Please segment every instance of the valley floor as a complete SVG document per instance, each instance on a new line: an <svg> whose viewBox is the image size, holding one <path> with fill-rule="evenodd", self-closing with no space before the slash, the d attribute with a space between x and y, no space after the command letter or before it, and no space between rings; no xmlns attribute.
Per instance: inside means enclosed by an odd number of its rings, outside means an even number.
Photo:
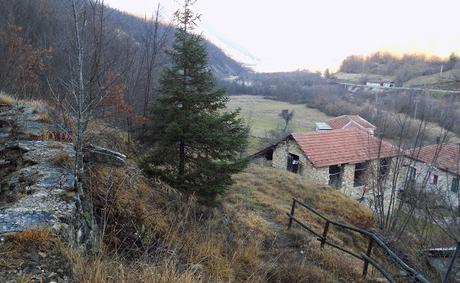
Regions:
<svg viewBox="0 0 460 283"><path fill-rule="evenodd" d="M260 148L260 138L264 138L268 131L283 127L283 120L278 116L282 110L287 109L294 112L294 116L291 125L292 132L301 132L314 131L315 127L315 122L325 121L333 117L316 109L305 106L305 104L295 104L269 99L262 96L248 95L236 95L230 97L230 101L227 106L231 110L241 108L241 115L251 129L251 137L249 153L253 153Z"/></svg>

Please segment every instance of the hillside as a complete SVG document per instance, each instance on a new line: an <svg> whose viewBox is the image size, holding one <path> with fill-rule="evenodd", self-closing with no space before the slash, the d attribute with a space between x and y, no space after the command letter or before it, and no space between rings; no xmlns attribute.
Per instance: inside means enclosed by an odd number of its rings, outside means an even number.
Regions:
<svg viewBox="0 0 460 283"><path fill-rule="evenodd" d="M225 78L234 76L243 75L250 71L246 66L227 55L224 51L208 40L204 40L207 48L209 60L209 64L217 78ZM144 20L129 14L107 7L108 11L107 13L110 15L112 24L123 32L129 35L139 44L141 44L144 36L143 32L145 28L145 24ZM174 39L174 29L164 23L160 25L159 34L167 31L168 35L167 42L167 46L170 47Z"/></svg>
<svg viewBox="0 0 460 283"><path fill-rule="evenodd" d="M147 180L136 164L136 145L129 142L125 134L94 122L90 128L92 142L99 145L110 145L112 149L127 153L130 157L125 165L92 161L87 164L89 171L86 185L90 193L102 243L99 255L94 257L80 252L68 245L73 243L72 237L62 237L77 232L73 229L78 221L63 223L52 220L60 218L50 204L50 219L37 218L38 222L7 231L1 231L0 254L8 256L0 258L0 276L8 281L37 282L43 280L55 280L59 282L241 282L314 282L361 281L361 264L333 249L321 249L313 236L295 226L290 230L286 229L288 211L293 197L303 200L333 219L366 228L371 227L373 222L371 213L341 193L330 188L313 185L297 175L269 168L251 167L233 177L234 183L221 198L217 207L211 208L200 205L193 197L184 195L158 180ZM16 198L4 198L0 213L7 213L10 206L19 211L25 207L33 211L42 210L47 201L31 202L20 201L34 197L44 199L59 197L72 204L76 195L53 187L53 183L38 180L39 186L30 193L21 193L19 187L9 188L18 193ZM34 123L26 123L24 135L20 139L33 138L35 144L49 144L50 155L45 151L33 162L59 170L67 166L67 159L55 157L66 151L66 147L58 146L57 135L43 134L41 129L33 136L31 131L37 129ZM11 109L28 109L37 103L16 101L3 95L0 101L2 105L0 117L11 117ZM331 240L361 252L366 247L352 240L354 236L344 231L339 230L330 232ZM32 117L44 125L52 126L52 119L47 119L47 106L34 109ZM299 213L299 217L317 230L324 224L321 219ZM1 175L17 174L12 167L0 167ZM33 156L29 145L23 154L29 158ZM65 217L77 216L70 209ZM33 177L24 175L24 182ZM6 193L2 184L2 197Z"/></svg>
<svg viewBox="0 0 460 283"><path fill-rule="evenodd" d="M430 88L447 89L453 89L458 88L458 83L459 79L458 74L460 67L459 57L454 52L447 58L443 58L421 54L409 54L397 55L385 52L376 52L368 55L351 55L344 59L337 73L333 75L336 79L347 82L357 83L394 81L399 86L415 87L416 86L429 86Z"/></svg>
<svg viewBox="0 0 460 283"><path fill-rule="evenodd" d="M51 0L39 0L35 1L23 0L14 1L0 0L1 9L0 14L0 89L7 92L29 97L50 99L50 87L56 93L64 93L68 91L65 86L65 82L71 79L76 64L74 31L71 1ZM92 74L93 83L96 77L98 85L113 84L123 86L124 96L137 111L145 104L142 95L146 92L153 96L153 86L157 82L161 69L171 63L165 52L171 48L174 39L175 29L172 24L160 22L155 27L155 21L142 19L105 6L81 6L82 0L76 0L81 21L87 21L82 40L83 55L88 62L93 62L95 67L87 72L97 72L99 75ZM244 74L251 71L230 57L210 41L204 40L203 43L207 49L210 67L217 78L225 78Z"/></svg>
<svg viewBox="0 0 460 283"><path fill-rule="evenodd" d="M422 76L417 77L404 82L403 87L425 87L429 88L450 89L458 89L458 84L460 80L460 70L456 69L454 70L450 70L442 73L442 74L438 73L430 75Z"/></svg>
<svg viewBox="0 0 460 283"><path fill-rule="evenodd" d="M333 74L334 79L335 79L342 82L346 82L358 84L364 84L367 82L383 82L394 81L394 76L382 75L375 74L361 73L352 73L338 72Z"/></svg>
<svg viewBox="0 0 460 283"><path fill-rule="evenodd" d="M451 90L458 90L459 83L460 79L460 70L456 69L457 70L451 70L441 73L443 74L437 73L428 75L416 76L404 82L398 84L397 86L407 87L436 89ZM389 75L382 75L366 73L350 73L338 72L333 74L334 80L339 82L343 82L357 84L365 84L368 82L391 82L396 81L396 77Z"/></svg>

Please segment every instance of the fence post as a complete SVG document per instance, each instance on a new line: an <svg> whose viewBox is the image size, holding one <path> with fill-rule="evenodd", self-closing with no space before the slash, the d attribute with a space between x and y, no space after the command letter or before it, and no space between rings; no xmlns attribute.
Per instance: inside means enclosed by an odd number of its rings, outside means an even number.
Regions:
<svg viewBox="0 0 460 283"><path fill-rule="evenodd" d="M323 248L326 242L327 235L329 227L329 221L326 221L322 236L321 243L321 248Z"/></svg>
<svg viewBox="0 0 460 283"><path fill-rule="evenodd" d="M371 257L371 255L373 244L373 238L371 237L369 237L369 243L367 249L366 255L369 257ZM369 263L365 257L364 259L363 276L364 277L366 277L368 273L368 269Z"/></svg>
<svg viewBox="0 0 460 283"><path fill-rule="evenodd" d="M292 204L290 216L289 218L288 229L290 229L292 224L292 217L294 217L295 209L296 200L294 199L293 198L293 202Z"/></svg>

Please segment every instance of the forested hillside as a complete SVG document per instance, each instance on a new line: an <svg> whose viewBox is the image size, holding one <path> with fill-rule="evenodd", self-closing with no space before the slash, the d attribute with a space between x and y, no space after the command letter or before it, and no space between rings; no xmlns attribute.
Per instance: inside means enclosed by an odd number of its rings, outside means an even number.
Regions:
<svg viewBox="0 0 460 283"><path fill-rule="evenodd" d="M341 92L340 88L331 85L327 79L323 77L321 73L304 70L302 71L270 73L248 73L233 80L224 82L230 94L242 94L263 95L278 100L294 103L303 103L312 101L315 97L320 95L325 92Z"/></svg>
<svg viewBox="0 0 460 283"><path fill-rule="evenodd" d="M370 79L362 78L363 84L367 80L372 80L372 75L386 76L400 84L418 77L436 74L447 71L460 69L459 57L454 52L447 58L443 58L421 54L406 54L399 56L385 52L378 52L365 56L351 55L344 59L340 67L339 71L343 73L360 74L369 75Z"/></svg>
<svg viewBox="0 0 460 283"><path fill-rule="evenodd" d="M51 86L55 88L55 93L62 89L62 82L67 80L71 66L74 62L70 62L73 40L71 2L58 0L0 0L0 80L0 89L13 94L34 97L47 95ZM174 38L174 29L170 23L156 22L155 15L147 21L107 7L98 11L103 17L88 12L86 21L93 26L88 40L91 46L87 50L98 50L88 56L99 57L100 66L110 71L112 77L117 77L117 83L123 83L126 89L125 94L137 106L143 104L143 93L152 87L148 81L155 77L161 67L169 62L163 51L170 47ZM208 52L210 66L216 76L222 78L246 73L248 69L228 56L211 42L205 41ZM96 23L90 21L104 19Z"/></svg>

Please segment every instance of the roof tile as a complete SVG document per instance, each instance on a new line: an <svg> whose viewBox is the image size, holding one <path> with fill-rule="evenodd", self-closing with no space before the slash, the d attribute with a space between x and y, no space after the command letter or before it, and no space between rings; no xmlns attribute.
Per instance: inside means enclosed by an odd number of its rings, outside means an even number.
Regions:
<svg viewBox="0 0 460 283"><path fill-rule="evenodd" d="M338 129L355 128L374 129L377 127L372 124L360 116L358 115L343 115L332 119L326 122L334 129Z"/></svg>
<svg viewBox="0 0 460 283"><path fill-rule="evenodd" d="M396 147L387 142L380 140L366 132L361 130L343 129L339 130L333 130L324 132L296 133L292 134L292 136L302 150L315 167L320 167L348 163L354 163L381 158L390 157L398 155L398 151Z"/></svg>
<svg viewBox="0 0 460 283"><path fill-rule="evenodd" d="M424 162L428 164L433 165L438 168L449 172L453 174L457 174L460 170L460 160L459 156L460 150L460 145L449 143L442 144L437 144L414 148L407 151L406 154L410 157L417 160Z"/></svg>

